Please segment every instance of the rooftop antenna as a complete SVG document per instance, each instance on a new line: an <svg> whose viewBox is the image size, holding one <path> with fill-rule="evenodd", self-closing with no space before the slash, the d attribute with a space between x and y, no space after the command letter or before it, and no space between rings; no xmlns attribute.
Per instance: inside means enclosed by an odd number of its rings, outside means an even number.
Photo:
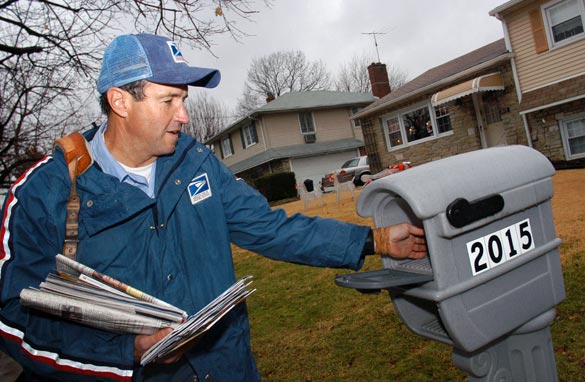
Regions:
<svg viewBox="0 0 585 382"><path fill-rule="evenodd" d="M374 39L375 46L378 60L379 63L380 61L380 59L378 47L376 36L377 35L383 35L387 33L377 32L371 32L367 33L361 33L367 35L372 35Z"/></svg>

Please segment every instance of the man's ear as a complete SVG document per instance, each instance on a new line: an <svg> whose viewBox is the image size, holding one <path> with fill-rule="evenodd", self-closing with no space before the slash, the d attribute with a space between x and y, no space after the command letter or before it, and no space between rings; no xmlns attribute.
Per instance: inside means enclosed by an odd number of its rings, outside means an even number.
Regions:
<svg viewBox="0 0 585 382"><path fill-rule="evenodd" d="M116 114L120 117L125 118L128 113L128 97L131 97L131 95L123 90L116 87L112 87L107 90L106 96L112 112Z"/></svg>

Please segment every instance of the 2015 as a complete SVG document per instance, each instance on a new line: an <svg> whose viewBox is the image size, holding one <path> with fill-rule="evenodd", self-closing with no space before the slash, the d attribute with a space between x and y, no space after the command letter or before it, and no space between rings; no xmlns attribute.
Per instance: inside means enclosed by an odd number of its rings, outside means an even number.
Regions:
<svg viewBox="0 0 585 382"><path fill-rule="evenodd" d="M469 242L466 244L473 276L498 266L518 256L527 252L535 247L529 219L525 220Z"/></svg>

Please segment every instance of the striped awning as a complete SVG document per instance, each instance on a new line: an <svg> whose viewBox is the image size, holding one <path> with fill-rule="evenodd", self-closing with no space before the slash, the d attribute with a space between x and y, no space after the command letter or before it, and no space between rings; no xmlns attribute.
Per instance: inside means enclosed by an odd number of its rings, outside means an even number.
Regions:
<svg viewBox="0 0 585 382"><path fill-rule="evenodd" d="M468 81L459 84L438 92L433 95L431 100L433 107L474 93L482 91L487 91L504 90L503 78L500 72L497 72L477 77Z"/></svg>

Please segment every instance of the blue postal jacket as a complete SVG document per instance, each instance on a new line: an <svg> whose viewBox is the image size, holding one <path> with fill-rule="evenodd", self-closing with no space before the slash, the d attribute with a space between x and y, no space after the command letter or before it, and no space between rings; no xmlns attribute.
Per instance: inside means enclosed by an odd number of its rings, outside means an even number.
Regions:
<svg viewBox="0 0 585 382"><path fill-rule="evenodd" d="M143 192L105 173L95 164L77 180L77 189L81 199L78 257L79 261L192 313L197 311L235 282L230 242L273 259L308 265L359 269L362 264L361 254L369 228L328 219L312 218L299 214L287 217L282 209L271 210L263 196L232 174L205 146L185 135L181 135L175 153L158 159L154 200ZM24 308L18 303L21 289L39 285L55 267L55 255L61 252L64 238L66 201L72 186L62 153L58 150L32 167L14 183L6 199L2 215L0 265L0 347L25 367L30 380L91 381L192 381L194 377L221 382L252 382L261 380L251 350L248 318L245 303L239 305L211 329L185 356L181 362L168 366L153 364L143 368L133 364L134 336L116 334L83 326ZM96 130L86 133L86 138L91 139Z"/></svg>

